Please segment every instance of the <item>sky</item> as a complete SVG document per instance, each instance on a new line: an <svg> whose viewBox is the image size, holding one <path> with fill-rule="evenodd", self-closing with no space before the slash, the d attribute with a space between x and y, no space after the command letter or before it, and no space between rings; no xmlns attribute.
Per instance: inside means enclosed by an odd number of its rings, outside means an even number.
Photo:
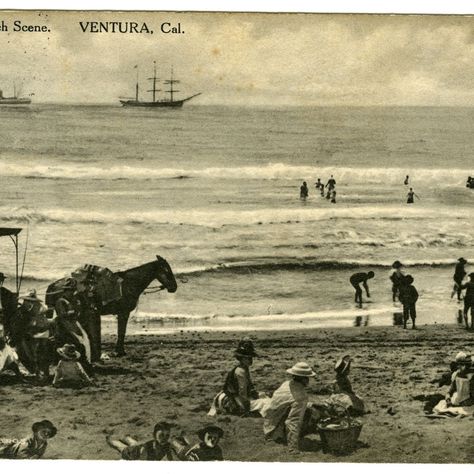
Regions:
<svg viewBox="0 0 474 474"><path fill-rule="evenodd" d="M178 98L202 92L192 103L198 105L254 105L261 106L310 105L314 106L353 105L439 105L474 106L474 17L460 16L287 14L98 12L23 12L4 13L0 16L10 29L0 33L0 64L9 66L0 68L0 83L5 95L12 94L13 83L21 87L24 95L34 93L34 102L75 103L118 103L119 96L133 96L138 65L142 100L148 98L146 78L151 77L155 60L159 79L168 79L172 66L176 77L180 80ZM83 33L79 25L80 21L128 21L145 22L154 34ZM51 33L24 33L12 31L14 20L21 20L23 24L46 24ZM182 34L160 34L160 25L165 22L181 24Z"/></svg>

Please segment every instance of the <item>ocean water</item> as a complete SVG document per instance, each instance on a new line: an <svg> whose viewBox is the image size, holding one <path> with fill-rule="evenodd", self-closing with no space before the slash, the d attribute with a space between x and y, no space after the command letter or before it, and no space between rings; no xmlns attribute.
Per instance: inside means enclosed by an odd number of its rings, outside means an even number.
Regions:
<svg viewBox="0 0 474 474"><path fill-rule="evenodd" d="M43 295L47 285L87 262L119 271L164 256L178 277L178 291L174 294L161 293L144 295L132 317L132 331L171 331L189 329L287 329L295 327L348 326L360 315L364 324L390 324L399 307L392 304L389 277L391 264L396 258L406 264L421 295L418 307L420 325L455 321L458 305L450 299L454 263L461 256L474 262L474 191L465 187L467 176L474 175L474 108L329 107L325 108L256 108L185 106L182 110L140 110L101 106L34 105L29 108L0 108L0 225L25 228L20 236L20 264L27 246L23 270L22 292L33 286ZM372 269L377 275L370 283L372 299L362 310L355 308L349 278L352 273ZM332 173L337 181L337 204L322 198L313 185L319 176L325 183ZM1 239L0 267L12 278L14 274L14 251L7 238ZM402 183L406 174L419 198L413 205L406 205L407 186ZM306 201L299 200L299 187L305 179L311 191Z"/></svg>

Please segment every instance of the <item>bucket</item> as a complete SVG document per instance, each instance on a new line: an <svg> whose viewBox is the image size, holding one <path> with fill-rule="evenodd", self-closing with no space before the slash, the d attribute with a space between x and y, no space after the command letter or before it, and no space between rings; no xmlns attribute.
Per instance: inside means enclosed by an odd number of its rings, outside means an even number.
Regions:
<svg viewBox="0 0 474 474"><path fill-rule="evenodd" d="M337 425L326 425L328 426L319 425L318 428L323 446L323 452L330 452L336 454L347 454L353 451L356 447L357 441L360 435L362 427L362 424L358 423L349 425L345 424Z"/></svg>

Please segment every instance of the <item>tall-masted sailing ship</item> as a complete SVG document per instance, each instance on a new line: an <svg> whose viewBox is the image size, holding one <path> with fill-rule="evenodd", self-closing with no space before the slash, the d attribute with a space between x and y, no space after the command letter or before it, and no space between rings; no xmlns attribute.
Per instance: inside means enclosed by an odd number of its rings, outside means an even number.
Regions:
<svg viewBox="0 0 474 474"><path fill-rule="evenodd" d="M4 91L0 90L0 106L9 105L17 106L20 105L27 105L31 104L31 98L25 97L19 97L19 93L17 93L16 87L14 84L14 92L12 97L5 97L3 96L3 92ZM32 95L34 94L29 94Z"/></svg>
<svg viewBox="0 0 474 474"><path fill-rule="evenodd" d="M161 92L161 89L157 89L157 84L159 80L156 74L156 63L154 63L154 74L152 78L148 78L148 80L152 81L152 88L146 92L152 92L152 101L144 101L139 99L139 85L138 68L136 65L137 73L137 78L135 90L135 98L127 98L119 99L123 107L148 107L152 108L155 107L178 108L182 107L184 103L201 94L200 92L184 99L175 99L174 94L180 91L174 89L174 84L181 82L173 78L173 67L171 70L171 74L170 79L163 81L164 84L169 86L169 90L163 91L169 94L169 99L157 99L157 92Z"/></svg>

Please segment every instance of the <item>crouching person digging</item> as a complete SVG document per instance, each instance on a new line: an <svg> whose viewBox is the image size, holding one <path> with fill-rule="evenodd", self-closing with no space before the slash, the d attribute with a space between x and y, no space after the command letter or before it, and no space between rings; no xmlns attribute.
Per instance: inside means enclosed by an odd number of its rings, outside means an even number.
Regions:
<svg viewBox="0 0 474 474"><path fill-rule="evenodd" d="M301 448L301 441L306 435L318 433L317 426L317 422L321 417L321 413L308 402L308 396L306 389L309 384L310 379L316 375L308 364L304 362L299 362L285 372L291 375L291 380L284 382L274 393L263 412L264 422L263 428L266 439L270 439L276 442L287 444L291 452L299 452Z"/></svg>

